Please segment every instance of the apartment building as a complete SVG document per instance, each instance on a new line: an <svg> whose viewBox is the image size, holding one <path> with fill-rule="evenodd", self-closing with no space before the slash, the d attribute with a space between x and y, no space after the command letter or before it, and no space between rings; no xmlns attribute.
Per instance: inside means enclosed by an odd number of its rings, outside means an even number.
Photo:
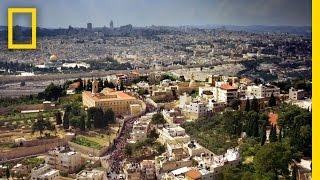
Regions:
<svg viewBox="0 0 320 180"><path fill-rule="evenodd" d="M134 143L144 141L147 137L148 132L150 127L151 117L149 116L142 116L142 117L135 121L133 125L132 132L130 134L130 138L128 140L129 143Z"/></svg>
<svg viewBox="0 0 320 180"><path fill-rule="evenodd" d="M263 97L267 98L271 97L272 93L275 97L279 97L280 95L280 88L277 87L272 85L265 85L259 84L261 85L255 85L247 86L247 88L246 95L248 96Z"/></svg>
<svg viewBox="0 0 320 180"><path fill-rule="evenodd" d="M213 88L213 100L217 102L221 102L228 103L232 101L233 100L238 98L238 89L234 87L229 84L224 83L219 86Z"/></svg>
<svg viewBox="0 0 320 180"><path fill-rule="evenodd" d="M141 180L140 164L136 163L129 163L125 165L123 169L124 175L125 173L126 180Z"/></svg>
<svg viewBox="0 0 320 180"><path fill-rule="evenodd" d="M198 101L194 102L191 102L190 105L187 105L186 110L189 114L190 112L190 116L196 118L197 120L197 118L206 116L208 112L208 109L205 103Z"/></svg>
<svg viewBox="0 0 320 180"><path fill-rule="evenodd" d="M105 172L100 170L94 169L92 170L83 170L79 172L76 176L76 179L79 180L103 180L105 173Z"/></svg>
<svg viewBox="0 0 320 180"><path fill-rule="evenodd" d="M38 166L33 168L31 171L30 178L30 180L59 180L59 170L53 169L47 164L42 164Z"/></svg>
<svg viewBox="0 0 320 180"><path fill-rule="evenodd" d="M289 89L289 99L292 100L300 100L304 99L305 95L305 91L303 90L299 90L292 87Z"/></svg>
<svg viewBox="0 0 320 180"><path fill-rule="evenodd" d="M64 147L58 147L54 149L49 151L48 154L46 161L47 164L51 167L59 170L62 172L69 173L73 173L77 171L81 167L83 163L80 153L76 152Z"/></svg>
<svg viewBox="0 0 320 180"><path fill-rule="evenodd" d="M145 179L150 180L152 180L156 178L155 162L152 160L143 160L140 164L142 177Z"/></svg>
<svg viewBox="0 0 320 180"><path fill-rule="evenodd" d="M180 110L173 109L169 110L165 110L165 108L162 112L163 115L165 120L169 123L172 124L172 123L176 124L180 124L184 122L185 120L185 119Z"/></svg>
<svg viewBox="0 0 320 180"><path fill-rule="evenodd" d="M172 126L170 127L165 127L162 129L160 129L158 130L159 134L159 140L162 144L173 143L185 143L190 141L190 136L186 134L185 129L179 126Z"/></svg>

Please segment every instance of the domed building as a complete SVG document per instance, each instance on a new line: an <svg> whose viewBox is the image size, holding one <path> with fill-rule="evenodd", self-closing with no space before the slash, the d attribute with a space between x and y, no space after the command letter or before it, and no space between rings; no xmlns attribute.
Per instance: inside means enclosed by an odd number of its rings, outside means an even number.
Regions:
<svg viewBox="0 0 320 180"><path fill-rule="evenodd" d="M58 60L58 57L57 56L53 54L53 55L50 56L50 61L54 62Z"/></svg>

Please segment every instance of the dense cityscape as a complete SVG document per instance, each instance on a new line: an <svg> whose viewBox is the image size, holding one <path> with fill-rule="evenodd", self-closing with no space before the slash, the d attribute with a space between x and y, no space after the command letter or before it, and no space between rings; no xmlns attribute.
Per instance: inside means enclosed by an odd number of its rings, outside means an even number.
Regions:
<svg viewBox="0 0 320 180"><path fill-rule="evenodd" d="M7 50L7 26L0 26L0 178L8 179L55 180L94 180L115 179L138 180L142 179L177 180L261 180L287 179L294 180L311 180L312 148L312 90L311 67L312 61L311 26L231 26L225 25L189 26L159 26L153 25L142 27L129 25L117 26L112 20L104 27L95 27L93 22L83 23L83 27L53 28L37 27L37 50ZM30 28L17 25L13 28L16 42L30 40Z"/></svg>

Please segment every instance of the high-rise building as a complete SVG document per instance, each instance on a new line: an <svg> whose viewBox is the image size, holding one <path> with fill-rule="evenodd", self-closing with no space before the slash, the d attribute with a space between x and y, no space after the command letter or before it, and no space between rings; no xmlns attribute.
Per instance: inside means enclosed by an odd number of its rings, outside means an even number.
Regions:
<svg viewBox="0 0 320 180"><path fill-rule="evenodd" d="M114 25L113 26L113 21L111 19L110 24L110 28L113 29Z"/></svg>
<svg viewBox="0 0 320 180"><path fill-rule="evenodd" d="M92 30L92 23L87 23L87 28L88 30Z"/></svg>

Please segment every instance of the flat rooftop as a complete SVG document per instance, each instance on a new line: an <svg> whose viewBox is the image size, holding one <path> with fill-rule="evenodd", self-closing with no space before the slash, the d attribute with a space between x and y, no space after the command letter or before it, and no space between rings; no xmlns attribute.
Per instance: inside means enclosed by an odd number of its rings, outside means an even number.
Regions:
<svg viewBox="0 0 320 180"><path fill-rule="evenodd" d="M103 90L102 92L98 93L93 93L89 91L84 91L83 94L92 98L96 101L109 101L126 100L135 100L136 98L129 95L121 91L115 91Z"/></svg>

